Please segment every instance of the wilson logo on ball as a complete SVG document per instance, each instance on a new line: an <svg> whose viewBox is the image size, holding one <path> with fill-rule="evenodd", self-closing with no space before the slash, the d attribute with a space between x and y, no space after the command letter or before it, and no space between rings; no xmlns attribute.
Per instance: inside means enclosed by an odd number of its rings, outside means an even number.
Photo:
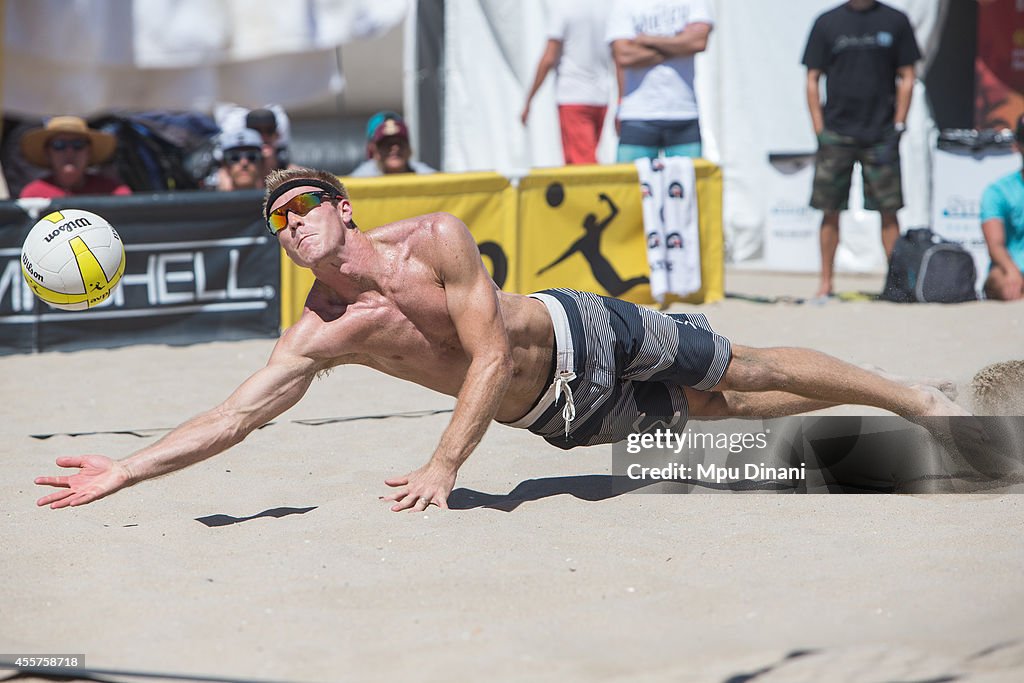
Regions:
<svg viewBox="0 0 1024 683"><path fill-rule="evenodd" d="M63 232L71 232L76 228L90 226L92 224L88 218L82 217L59 226L43 239L48 243L57 237ZM61 212L53 212L58 215ZM48 220L48 218L44 218L44 220Z"/></svg>

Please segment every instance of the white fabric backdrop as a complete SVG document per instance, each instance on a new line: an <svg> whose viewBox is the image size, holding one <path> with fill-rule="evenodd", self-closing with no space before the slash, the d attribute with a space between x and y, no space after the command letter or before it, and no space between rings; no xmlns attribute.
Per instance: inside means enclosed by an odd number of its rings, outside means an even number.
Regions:
<svg viewBox="0 0 1024 683"><path fill-rule="evenodd" d="M351 40L381 34L404 19L409 0L133 0L34 0L4 3L4 109L27 115L90 114L121 108L142 109L209 110L216 101L233 101L252 108L272 101L286 106L306 104L341 91L344 81L338 66L336 46Z"/></svg>
<svg viewBox="0 0 1024 683"><path fill-rule="evenodd" d="M731 261L751 261L760 258L769 201L778 200L767 193L774 172L768 161L768 153L811 151L816 147L805 99L805 70L799 62L815 15L840 3L836 0L788 0L784 4L754 0L712 0L717 21L706 53L698 55L697 84L706 157L723 166L725 234ZM529 128L523 129L517 117L545 43L544 0L462 0L446 3L446 76L443 167L446 171L493 170L515 173L532 166L558 166L562 162L551 76L533 102ZM935 132L925 99L923 82L918 81L902 147L905 207L900 216L903 227L928 224L930 216L930 160ZM843 270L879 270L884 264L877 228L877 214L853 210L843 216L843 241L836 265ZM948 0L889 0L909 14L925 59L919 67L919 78L929 55L933 54ZM598 156L601 162L614 161L615 132L609 119ZM806 204L811 189L786 201Z"/></svg>

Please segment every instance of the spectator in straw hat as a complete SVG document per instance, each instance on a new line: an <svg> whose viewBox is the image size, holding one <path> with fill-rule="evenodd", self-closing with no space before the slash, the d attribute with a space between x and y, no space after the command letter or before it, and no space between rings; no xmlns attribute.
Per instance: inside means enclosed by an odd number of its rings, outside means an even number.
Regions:
<svg viewBox="0 0 1024 683"><path fill-rule="evenodd" d="M20 194L20 198L33 197L54 198L77 195L123 195L132 194L130 188L104 176L86 171L88 167L106 162L113 156L118 141L113 135L90 128L82 118L74 116L59 116L51 118L43 127L30 130L21 138L20 147L23 156L30 163L50 170L50 174L27 184Z"/></svg>

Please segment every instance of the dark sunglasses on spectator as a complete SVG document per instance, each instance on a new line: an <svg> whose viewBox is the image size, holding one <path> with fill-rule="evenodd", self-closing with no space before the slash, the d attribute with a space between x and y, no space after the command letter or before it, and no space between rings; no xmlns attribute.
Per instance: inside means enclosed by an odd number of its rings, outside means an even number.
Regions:
<svg viewBox="0 0 1024 683"><path fill-rule="evenodd" d="M59 139L50 141L49 146L52 149L56 151L63 151L69 148L76 151L84 149L89 145L89 141L84 139L73 139L71 140Z"/></svg>
<svg viewBox="0 0 1024 683"><path fill-rule="evenodd" d="M376 144L377 148L384 151L394 145L403 146L407 145L408 141L405 137L399 136L391 136L380 139Z"/></svg>
<svg viewBox="0 0 1024 683"><path fill-rule="evenodd" d="M255 165L261 158L261 153L257 151L247 151L243 152L235 151L230 151L225 153L224 158L228 164L235 164L244 159Z"/></svg>
<svg viewBox="0 0 1024 683"><path fill-rule="evenodd" d="M324 191L310 191L295 196L284 205L271 212L267 221L268 227L272 234L276 235L288 225L288 213L292 212L299 216L304 216L322 204L325 199L330 201L341 199L341 196Z"/></svg>

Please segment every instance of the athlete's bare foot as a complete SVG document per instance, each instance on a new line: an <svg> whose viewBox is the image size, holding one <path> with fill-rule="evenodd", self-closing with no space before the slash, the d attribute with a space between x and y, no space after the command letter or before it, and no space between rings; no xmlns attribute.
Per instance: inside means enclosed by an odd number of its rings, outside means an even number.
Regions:
<svg viewBox="0 0 1024 683"><path fill-rule="evenodd" d="M937 388L930 386L913 387L924 393L925 404L920 416L908 416L906 419L925 428L950 456L965 459L969 462L986 463L991 459L991 454L986 446L988 439L983 422L957 404L951 401ZM1018 463L1015 467L1017 472L1021 469ZM1002 471L998 468L992 471Z"/></svg>
<svg viewBox="0 0 1024 683"><path fill-rule="evenodd" d="M833 295L833 291L831 283L821 283L815 296L816 299L827 299Z"/></svg>
<svg viewBox="0 0 1024 683"><path fill-rule="evenodd" d="M912 387L922 385L935 388L942 392L950 401L955 401L958 395L958 387L956 383L951 380L938 378L914 378L895 374L886 371L878 366L870 365L863 365L862 368L867 370L886 379L908 387Z"/></svg>
<svg viewBox="0 0 1024 683"><path fill-rule="evenodd" d="M922 385L921 384L910 387L923 392L925 401L925 410L919 414L923 417L956 416L969 417L973 415L968 411L948 398L946 394L936 387L931 385Z"/></svg>

